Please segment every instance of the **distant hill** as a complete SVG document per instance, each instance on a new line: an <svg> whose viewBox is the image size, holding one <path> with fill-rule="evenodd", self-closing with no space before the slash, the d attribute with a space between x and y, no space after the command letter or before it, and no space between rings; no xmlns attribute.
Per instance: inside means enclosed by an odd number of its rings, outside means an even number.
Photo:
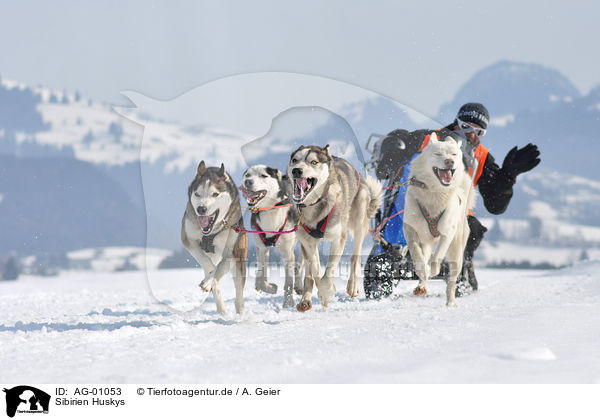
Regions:
<svg viewBox="0 0 600 420"><path fill-rule="evenodd" d="M192 127L144 116L150 123L144 128L119 116L109 105L82 98L76 93L56 92L40 87L29 87L1 79L0 87L0 143L1 167L0 190L0 251L43 252L110 246L139 246L146 243L145 219L149 219L148 245L159 248L180 249L180 222L186 199L186 190L199 161L204 159L210 167L224 164L237 183L248 165L260 162L285 170L292 149L302 144L331 144L333 152L346 158L360 168L369 155L363 148L370 133L386 133L396 128L412 129L438 126L434 121L416 123L406 108L382 96L374 95L343 106L334 113L310 107L280 114L269 132L258 138L223 127L199 126ZM499 164L512 146L532 142L540 145L543 163L532 173L519 177L514 198L505 217L529 220L539 208L556 208L557 218L583 226L600 226L596 216L600 211L596 182L600 181L595 162L600 146L600 87L582 96L560 72L534 64L502 61L481 70L460 88L455 98L441 109L438 118L441 125L451 121L462 102L480 100L491 110L492 124L484 140ZM482 205L477 208L478 214L486 215ZM19 112L13 116L12 103Z"/></svg>
<svg viewBox="0 0 600 420"><path fill-rule="evenodd" d="M0 155L0 252L32 253L46 251L60 252L85 247L115 245L145 245L145 218L142 209L135 207L130 198L117 183L92 164L68 158L21 158L13 156Z"/></svg>
<svg viewBox="0 0 600 420"><path fill-rule="evenodd" d="M534 63L526 63L502 60L480 70L460 88L451 102L441 106L438 117L440 121L452 121L461 105L467 102L479 102L485 104L489 111L492 119L515 114L522 111L537 111L549 109L561 102L574 100L580 97L580 94L574 85L563 75L557 71Z"/></svg>

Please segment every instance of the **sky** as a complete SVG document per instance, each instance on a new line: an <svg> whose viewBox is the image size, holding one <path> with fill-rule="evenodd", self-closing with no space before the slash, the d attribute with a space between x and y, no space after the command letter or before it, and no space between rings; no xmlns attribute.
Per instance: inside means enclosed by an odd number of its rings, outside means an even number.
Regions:
<svg viewBox="0 0 600 420"><path fill-rule="evenodd" d="M248 1L116 1L90 2L64 1L0 1L0 75L5 78L59 90L80 91L85 97L117 104L127 103L120 93L129 89L160 100L169 100L216 79L251 72L282 71L321 76L352 84L390 97L428 116L435 116L443 103L449 102L460 87L480 69L502 59L535 63L556 69L568 77L583 94L600 83L600 54L596 44L600 36L600 3L590 1L502 2L468 1L449 2L441 1L401 2L387 1L315 1L291 2L254 0ZM193 119L193 114L181 117Z"/></svg>

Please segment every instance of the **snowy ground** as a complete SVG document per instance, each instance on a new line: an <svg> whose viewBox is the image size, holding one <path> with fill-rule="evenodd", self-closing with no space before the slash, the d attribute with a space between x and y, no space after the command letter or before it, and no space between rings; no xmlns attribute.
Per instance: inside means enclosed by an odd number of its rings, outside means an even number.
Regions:
<svg viewBox="0 0 600 420"><path fill-rule="evenodd" d="M204 297L197 285L202 276L199 270L153 271L153 294L169 301L170 305L159 304L150 292L146 275L140 272L110 273L66 273L57 278L22 277L17 282L0 282L0 366L0 383L370 383L600 383L600 262L589 262L559 271L525 271L479 270L480 292L460 299L458 308L444 308L444 285L439 280L431 283L429 297L417 298L410 293L416 282L403 282L393 298L377 302L346 298L342 281L337 283L339 301L324 309L314 300L313 310L304 314L281 308L282 295L266 296L253 290L253 277L248 279L246 289L246 317L218 317L211 297L197 309L184 315L171 310L172 305L192 307ZM233 284L228 277L221 281L228 309L233 312Z"/></svg>

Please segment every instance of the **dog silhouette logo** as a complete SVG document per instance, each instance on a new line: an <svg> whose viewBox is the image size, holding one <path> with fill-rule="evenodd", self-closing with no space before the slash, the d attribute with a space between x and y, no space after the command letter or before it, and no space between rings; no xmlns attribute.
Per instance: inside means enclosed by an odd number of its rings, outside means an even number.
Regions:
<svg viewBox="0 0 600 420"><path fill-rule="evenodd" d="M22 385L8 389L4 388L3 390L6 394L6 412L9 417L14 417L17 412L22 413L48 413L50 400L51 396L45 392L32 386Z"/></svg>

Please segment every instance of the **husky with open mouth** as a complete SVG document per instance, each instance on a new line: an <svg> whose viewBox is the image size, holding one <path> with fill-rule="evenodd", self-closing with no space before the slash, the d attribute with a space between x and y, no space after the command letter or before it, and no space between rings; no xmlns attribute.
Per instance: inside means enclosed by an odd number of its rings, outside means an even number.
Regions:
<svg viewBox="0 0 600 420"><path fill-rule="evenodd" d="M239 189L246 199L247 203L253 210L251 217L251 229L262 233L252 233L256 245L258 266L255 285L256 289L273 294L277 292L277 284L267 282L267 276L270 248L274 248L281 254L285 269L284 298L283 307L294 307L294 301L293 294L294 288L298 294L302 293L300 274L302 263L301 256L296 266L294 251L297 240L293 231L297 220L297 214L291 206L289 198L285 193L284 181L280 170L263 165L254 165L246 170L242 177L242 185Z"/></svg>
<svg viewBox="0 0 600 420"><path fill-rule="evenodd" d="M406 195L404 213L404 234L420 281L414 291L414 295L425 295L427 291L426 286L428 279L438 274L444 257L449 264L450 271L446 293L448 306L455 306L455 294L456 280L463 263L463 256L469 233L469 229L467 221L468 209L474 207L475 193L472 180L467 171L463 159L460 142L451 136L446 137L443 141L438 141L437 136L433 133L428 144L418 156L411 162L410 182Z"/></svg>
<svg viewBox="0 0 600 420"><path fill-rule="evenodd" d="M230 175L226 173L223 163L220 168L207 167L203 160L198 167L196 176L188 188L188 201L182 222L181 238L184 246L202 267L206 276L199 286L205 291L213 292L218 314L226 314L224 303L218 285L219 279L232 270L236 293L235 305L237 314L242 314L244 310L243 292L246 276L246 266L248 245L246 233L239 233L227 227L236 224L243 229L243 222L238 191Z"/></svg>
<svg viewBox="0 0 600 420"><path fill-rule="evenodd" d="M304 290L301 302L296 306L301 313L312 308L312 287L316 280L319 298L325 307L335 296L334 272L338 267L347 238L348 229L354 239L354 248L351 260L350 275L346 290L350 297L356 297L359 293L358 277L361 269L361 257L362 245L369 227L369 220L380 206L382 198L382 188L380 182L369 176L363 176L346 160L330 155L329 144L323 148L318 146L302 146L292 153L287 171L291 184L291 199L300 215L301 219L300 228L297 233L305 260L305 271ZM318 245L321 240L332 242L324 275L320 277L320 267L318 255Z"/></svg>

